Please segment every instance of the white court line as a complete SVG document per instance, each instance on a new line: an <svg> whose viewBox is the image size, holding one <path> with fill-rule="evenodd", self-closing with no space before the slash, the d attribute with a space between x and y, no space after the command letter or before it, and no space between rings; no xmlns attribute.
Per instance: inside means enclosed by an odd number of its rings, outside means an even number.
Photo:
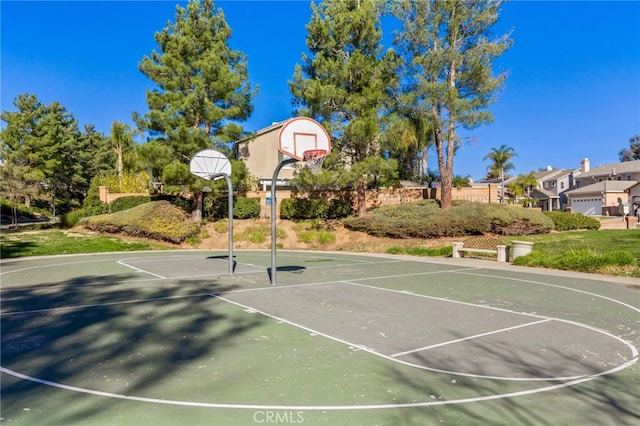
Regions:
<svg viewBox="0 0 640 426"><path fill-rule="evenodd" d="M251 306L240 303L226 298L211 292L211 296L242 308L246 312L247 310L273 319L279 322L284 323L309 332L343 344L349 347L353 347L363 351L390 361L422 370L459 376L497 380L530 382L555 380L559 381L574 380L583 378L588 376L584 375L561 377L548 377L534 378L530 377L526 378L518 377L492 376L475 374L434 368L398 359L393 357L376 351L361 344L351 342L319 331L303 325L266 312ZM605 332L600 331L601 333L606 334L623 343L630 347L632 352L636 358L637 352L634 347L617 337ZM549 321L554 318L548 318Z"/></svg>
<svg viewBox="0 0 640 426"><path fill-rule="evenodd" d="M540 324L546 322L551 321L551 319L544 319L542 320L528 323L496 330L483 333L462 338L423 347L390 355L393 358L421 351L430 349L460 342L490 335L509 331L524 327Z"/></svg>
<svg viewBox="0 0 640 426"><path fill-rule="evenodd" d="M535 394L565 388L589 381L601 376L611 374L629 367L638 360L633 360L613 369L564 383L538 388L515 392L454 400L447 400L403 403L383 404L314 406L310 405L271 405L216 403L185 401L140 397L93 390L72 386L28 376L0 366L0 372L22 379L56 388L92 395L131 401L190 407L243 409L260 410L295 410L318 411L367 410L374 409L411 408L459 404L495 400Z"/></svg>
<svg viewBox="0 0 640 426"><path fill-rule="evenodd" d="M150 275L155 276L161 279L167 279L167 278L158 274L153 273L125 263L125 259L121 259L117 261L117 263L123 266L130 268L139 272L145 273ZM132 259L126 259L130 261Z"/></svg>
<svg viewBox="0 0 640 426"><path fill-rule="evenodd" d="M616 303L631 309L637 312L640 312L640 308L638 308L628 304L612 298L595 293L588 292L586 291L554 284L550 284L532 280L492 275L484 274L473 273L464 271L459 271L458 273L475 276L494 278L516 281L535 284L567 290L592 296L596 297Z"/></svg>
<svg viewBox="0 0 640 426"><path fill-rule="evenodd" d="M358 286L370 289L382 291L423 298L456 304L464 305L484 309L494 310L518 315L544 319L548 319L548 317L530 313L520 312L512 310L484 305L480 305L472 303L455 300L433 296L431 296L409 292L402 290L398 290L379 287L353 282L354 281L370 280L372 278L363 278L361 279L355 279L348 281L341 281L344 283L354 286ZM452 273L456 271L448 271ZM399 278L403 276L395 276Z"/></svg>
<svg viewBox="0 0 640 426"><path fill-rule="evenodd" d="M507 309L481 305L438 297L412 293L402 290L397 290L378 287L353 282L351 281L366 280L369 279L359 279L350 281L343 281L344 283L356 286L406 295L436 300L451 303L498 311L548 320L553 320L573 325L584 328L603 334L612 338L627 346L631 352L631 358L637 360L639 353L635 346L621 338L605 330L594 327L590 325L568 320L540 315L515 311ZM600 295L570 288L548 284L551 286L588 294L595 297L600 297L604 299L619 303L625 306L637 311L638 309L625 303ZM513 280L523 281L535 284L548 285L544 283L517 279ZM465 272L458 272L466 274L487 277L487 275L477 274L473 274ZM495 278L512 279L507 277L493 276Z"/></svg>
<svg viewBox="0 0 640 426"><path fill-rule="evenodd" d="M232 404L185 401L139 397L99 391L62 384L25 375L0 366L0 372L22 379L56 388L92 395L131 401L190 407L243 409L260 410L299 410L322 411L357 410L411 408L460 404L495 400L530 395L566 388L626 369L638 361L638 354L636 349L618 337L594 328L581 324L573 323L606 334L626 344L632 349L633 358L625 363L609 370L575 379L567 382L529 390L469 398L451 400L425 401L419 402L384 404L348 405L335 405L325 406ZM599 295L564 287L532 281L519 280L529 282L572 290L611 300L635 310L637 309L622 302ZM456 302L449 299L433 298L450 302ZM173 297L192 297L198 295L186 295ZM369 287L381 290L386 290L376 287L363 285L365 287ZM482 268L465 268L466 271ZM441 272L461 272L465 270L455 271L440 271ZM502 279L510 279L507 277L495 277ZM406 292L398 291L402 294L411 294ZM382 356L374 352L370 352L377 356ZM132 302L117 302L120 303L136 303ZM297 326L288 321L282 321ZM354 285L362 285L354 283L348 283ZM316 284L329 284L324 282ZM471 275L488 276L478 274ZM216 294L212 296L220 298ZM429 297L427 296L416 295L422 297ZM487 306L473 305L480 307ZM285 287L276 287L280 289ZM325 336L331 339L331 336Z"/></svg>

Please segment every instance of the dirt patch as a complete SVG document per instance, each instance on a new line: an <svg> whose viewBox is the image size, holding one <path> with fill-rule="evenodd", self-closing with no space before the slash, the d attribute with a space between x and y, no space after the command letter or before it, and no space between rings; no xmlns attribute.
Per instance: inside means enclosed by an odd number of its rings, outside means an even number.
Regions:
<svg viewBox="0 0 640 426"><path fill-rule="evenodd" d="M340 222L324 223L322 227L335 235L335 242L323 244L318 243L310 244L303 241L297 236L301 226L292 221L277 221L277 227L280 234L287 234L277 240L278 248L289 250L317 250L383 253L390 247L419 247L430 248L450 245L455 239L450 238L432 239L399 239L379 237L375 237L362 232L352 231L345 228ZM243 249L269 249L271 245L271 238L270 234L271 224L270 220L234 220L234 248ZM214 223L205 225L207 237L197 244L185 244L184 248L210 249L214 250L228 248L228 232L221 233L216 232ZM264 242L252 242L245 238L236 238L250 227L262 227L268 230Z"/></svg>

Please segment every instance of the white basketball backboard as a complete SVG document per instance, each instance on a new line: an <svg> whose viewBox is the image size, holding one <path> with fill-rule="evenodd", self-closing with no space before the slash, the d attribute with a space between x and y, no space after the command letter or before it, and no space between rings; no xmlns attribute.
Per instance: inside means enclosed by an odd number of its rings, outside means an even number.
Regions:
<svg viewBox="0 0 640 426"><path fill-rule="evenodd" d="M206 149L200 151L194 155L190 162L190 169L191 173L199 177L210 180L214 180L220 178L224 175L231 176L231 165L229 159L223 154L213 149Z"/></svg>
<svg viewBox="0 0 640 426"><path fill-rule="evenodd" d="M303 117L299 117L288 120L281 129L278 137L279 143L278 149L285 155L296 159L300 161L304 160L304 153L308 151L317 150L324 150L328 154L331 150L330 138L328 133L321 124L311 118Z"/></svg>

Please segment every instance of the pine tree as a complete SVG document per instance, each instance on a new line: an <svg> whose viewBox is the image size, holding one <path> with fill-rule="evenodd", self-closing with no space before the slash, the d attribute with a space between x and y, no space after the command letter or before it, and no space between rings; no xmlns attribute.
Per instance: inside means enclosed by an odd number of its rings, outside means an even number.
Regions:
<svg viewBox="0 0 640 426"><path fill-rule="evenodd" d="M297 65L290 86L297 114L317 119L330 133L332 140L332 148L339 164L350 168L355 175L359 216L366 212L365 186L365 176L368 172L366 158L380 156L380 139L381 135L380 118L385 106L389 101L389 91L397 82L394 71L397 65L396 55L391 51L384 52L380 43L382 36L380 25L381 4L372 0L326 0L318 5L312 3L312 15L307 26L308 33L306 42L311 55L302 54L302 65Z"/></svg>
<svg viewBox="0 0 640 426"><path fill-rule="evenodd" d="M619 153L619 158L621 162L629 161L640 160L640 135L634 135L629 141L629 148L622 149Z"/></svg>
<svg viewBox="0 0 640 426"><path fill-rule="evenodd" d="M506 80L506 73L492 76L492 62L510 46L509 34L494 40L490 40L490 28L497 21L502 1L474 0L445 1L433 0L399 0L393 7L393 12L402 21L402 30L395 39L405 63L403 95L404 108L429 123L437 155L442 187L441 207L446 208L451 206L452 198L453 158L460 141L457 128L473 129L492 120L492 114L485 109L494 101L496 94Z"/></svg>
<svg viewBox="0 0 640 426"><path fill-rule="evenodd" d="M87 192L90 177L84 173L91 169L88 161L94 156L94 152L87 150L87 146L83 145L77 122L69 111L56 101L44 106L35 95L23 94L18 96L14 102L17 112L3 112L1 118L8 124L0 133L1 145L0 151L3 161L11 166L11 178L22 183L13 187L39 188L38 198L49 201L53 210L57 199L61 199L64 209L79 205ZM33 190L29 194L25 192L24 197L27 203Z"/></svg>
<svg viewBox="0 0 640 426"><path fill-rule="evenodd" d="M246 120L252 112L252 100L256 94L248 81L247 60L243 53L232 50L227 43L232 34L221 9L216 10L212 0L190 0L186 8L176 7L175 21L154 35L159 47L159 52L153 51L150 56L145 56L139 64L140 71L156 83L159 88L147 92L147 104L150 111L143 117L134 112L134 118L140 129L148 131L151 137L170 148L173 158L187 165L191 157L201 149L208 148L217 143L227 143L237 139L243 131L238 122Z"/></svg>

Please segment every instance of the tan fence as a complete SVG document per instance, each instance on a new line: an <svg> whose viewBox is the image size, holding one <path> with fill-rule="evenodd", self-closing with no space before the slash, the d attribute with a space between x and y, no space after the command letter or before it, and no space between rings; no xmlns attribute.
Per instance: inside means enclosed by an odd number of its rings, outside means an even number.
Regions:
<svg viewBox="0 0 640 426"><path fill-rule="evenodd" d="M144 193L110 193L109 188L105 186L99 186L99 193L100 201L104 203L109 204L115 200L119 198L130 196L147 196L151 195L148 192Z"/></svg>

